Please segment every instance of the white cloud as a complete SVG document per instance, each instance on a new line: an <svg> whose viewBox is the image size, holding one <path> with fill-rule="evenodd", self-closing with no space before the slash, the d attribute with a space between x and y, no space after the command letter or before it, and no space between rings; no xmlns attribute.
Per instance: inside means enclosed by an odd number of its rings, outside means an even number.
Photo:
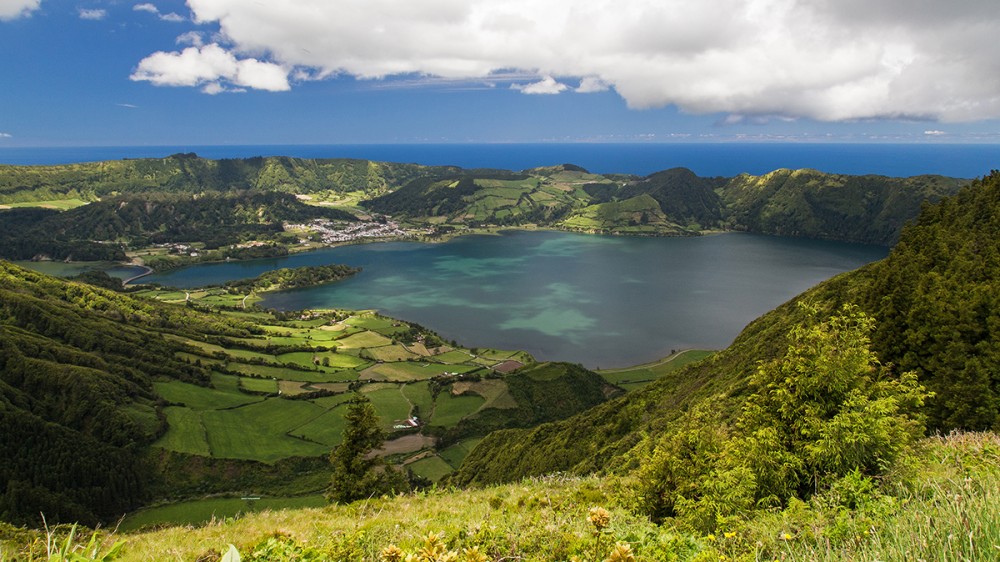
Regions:
<svg viewBox="0 0 1000 562"><path fill-rule="evenodd" d="M579 92L602 86L614 89L633 109L675 105L686 112L802 117L829 121L886 118L968 121L1000 117L1000 57L995 56L1000 19L995 0L954 0L947 2L897 0L630 0L623 2L595 0L426 0L417 3L400 0L272 0L263 3L240 0L187 0L196 22L219 25L225 51L289 69L299 69L316 78L350 75L363 79L422 76L451 80L487 79L498 72L525 71L532 73L538 89L558 88L545 77L580 78Z"/></svg>
<svg viewBox="0 0 1000 562"><path fill-rule="evenodd" d="M287 70L276 64L251 58L240 59L213 42L209 45L189 47L180 52L156 52L142 60L130 78L135 81L148 81L159 86L200 86L205 93L214 94L226 91L236 91L226 85L273 91L284 91L290 89Z"/></svg>
<svg viewBox="0 0 1000 562"><path fill-rule="evenodd" d="M526 85L513 85L512 87L519 90L525 94L536 94L549 95L558 94L568 89L566 85L558 82L550 76L545 76L542 80Z"/></svg>
<svg viewBox="0 0 1000 562"><path fill-rule="evenodd" d="M180 45L185 44L200 47L205 43L201 33L195 31L191 31L181 35L176 38L176 43Z"/></svg>
<svg viewBox="0 0 1000 562"><path fill-rule="evenodd" d="M932 136L940 136L948 134L944 131L940 130L925 130L923 135Z"/></svg>
<svg viewBox="0 0 1000 562"><path fill-rule="evenodd" d="M582 79L579 86L574 90L578 93L594 93L608 91L612 85L599 78L590 76Z"/></svg>
<svg viewBox="0 0 1000 562"><path fill-rule="evenodd" d="M31 12L38 9L41 0L0 0L0 20L10 20L30 15Z"/></svg>
<svg viewBox="0 0 1000 562"><path fill-rule="evenodd" d="M86 20L104 20L107 16L107 11L103 9L86 9L80 8L78 12L80 18Z"/></svg>
<svg viewBox="0 0 1000 562"><path fill-rule="evenodd" d="M14 138L13 137L13 135L4 132L0 132L0 139Z"/></svg>
<svg viewBox="0 0 1000 562"><path fill-rule="evenodd" d="M139 106L133 104L127 103L117 103L116 105L123 108L130 109L137 109Z"/></svg>
<svg viewBox="0 0 1000 562"><path fill-rule="evenodd" d="M174 12L164 14L160 12L157 6L151 3L141 3L133 6L133 11L144 11L156 15L161 20L171 22L183 22L188 20L184 17Z"/></svg>

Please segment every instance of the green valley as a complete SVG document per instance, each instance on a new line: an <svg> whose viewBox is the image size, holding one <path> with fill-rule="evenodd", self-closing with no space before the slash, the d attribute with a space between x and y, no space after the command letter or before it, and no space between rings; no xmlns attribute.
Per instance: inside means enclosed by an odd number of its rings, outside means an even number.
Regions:
<svg viewBox="0 0 1000 562"><path fill-rule="evenodd" d="M0 454L0 519L38 529L40 511L51 522L108 523L129 512L128 532L68 537L65 527L42 531L0 524L0 559L38 559L52 539L89 552L113 549L118 559L277 560L315 559L390 560L713 560L993 559L1000 527L993 508L1000 471L1000 363L996 281L1000 267L1000 173L973 182L930 176L903 179L781 170L760 177L701 178L682 168L640 177L595 175L570 165L516 172L273 160L215 163L182 154L160 162L115 163L107 185L93 178L99 167L20 170L3 193L12 200L101 199L72 210L13 209L0 212L0 222L52 230L51 249L105 255L164 240L172 244L198 235L193 225L217 225L212 244L218 248L267 240L279 249L294 245L284 225L312 220L392 219L427 237L505 226L546 227L634 235L694 234L716 228L895 245L887 259L830 279L753 322L722 351L682 351L659 363L596 372L568 363L539 363L522 351L461 347L418 325L364 310L273 311L257 308L250 292L341 279L352 270L283 270L239 285L185 290L155 287L120 292L40 274L0 261ZM402 469L412 491L319 508L332 471L328 457L350 431L344 413L356 403L371 404L388 439L369 457ZM5 251L47 253L37 229L34 241L5 229ZM223 180L260 178L260 190L214 191ZM202 524L200 528L142 528L162 522ZM337 197L351 206L320 205Z"/></svg>

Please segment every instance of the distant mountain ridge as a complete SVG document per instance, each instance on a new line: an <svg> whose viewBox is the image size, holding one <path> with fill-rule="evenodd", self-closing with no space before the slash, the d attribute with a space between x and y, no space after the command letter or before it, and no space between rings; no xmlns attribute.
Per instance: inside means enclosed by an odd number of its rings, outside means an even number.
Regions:
<svg viewBox="0 0 1000 562"><path fill-rule="evenodd" d="M162 210L164 200L172 200L175 208L194 207L237 193L257 199L273 194L256 206L260 219L244 216L240 237L253 237L266 222L272 231L279 221L312 218L350 218L349 214L289 200L293 195L304 200L333 196L338 201L346 198L363 208L342 206L360 216L368 211L395 216L411 226L447 230L535 225L596 233L644 235L692 235L708 230L734 230L885 245L893 245L906 221L915 217L923 201L935 202L958 191L969 180L932 176L899 177L833 175L812 170L777 170L766 175L704 178L684 168L665 170L645 177L617 174L592 174L572 163L517 172L340 159L304 159L284 157L208 160L187 153L169 157L54 166L0 166L0 205L73 198L82 201L149 201ZM58 220L39 210L11 210L0 213L0 230L6 233L0 258L24 259L40 253L56 258L95 259L88 256L107 256L112 248L99 249L92 242L115 240L135 246L157 238L183 242L192 235L174 232L168 217L144 219L123 216L124 208L101 211L90 205L64 212ZM58 245L31 231L31 227L44 224L40 230L57 233ZM282 206L281 213L264 210Z"/></svg>

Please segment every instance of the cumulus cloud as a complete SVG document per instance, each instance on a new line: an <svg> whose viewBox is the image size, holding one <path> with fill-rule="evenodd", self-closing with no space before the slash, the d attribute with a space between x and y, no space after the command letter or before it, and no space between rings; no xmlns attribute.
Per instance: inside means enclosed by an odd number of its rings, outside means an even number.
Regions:
<svg viewBox="0 0 1000 562"><path fill-rule="evenodd" d="M86 20L104 20L107 16L107 11L103 9L86 9L80 8L78 12L80 18Z"/></svg>
<svg viewBox="0 0 1000 562"><path fill-rule="evenodd" d="M41 0L0 0L0 21L5 20L10 20L29 15L33 11L38 9Z"/></svg>
<svg viewBox="0 0 1000 562"><path fill-rule="evenodd" d="M512 88L517 89L526 94L534 94L551 95L558 94L568 89L567 85L558 82L550 76L545 76L542 80L526 85L514 84Z"/></svg>
<svg viewBox="0 0 1000 562"><path fill-rule="evenodd" d="M263 64L272 63L318 78L345 75L371 80L393 76L427 76L447 80L488 78L497 72L530 71L537 81L520 89L563 90L551 76L580 79L579 93L612 87L631 108L650 108L674 105L687 112L802 117L831 121L882 118L966 121L1000 117L1000 57L995 56L995 38L1000 36L1000 15L995 0L954 0L947 2L900 0L633 0L622 2L603 0L430 0L415 3L398 0L272 0L264 3L241 0L187 0L196 22L217 25L225 40L217 43L234 56L251 56Z"/></svg>
<svg viewBox="0 0 1000 562"><path fill-rule="evenodd" d="M130 78L135 81L148 81L158 86L199 86L204 93L215 94L225 91L239 91L242 87L272 91L284 91L290 89L287 70L276 64L251 58L238 59L235 55L214 43L202 46L191 46L180 52L156 52L142 60Z"/></svg>

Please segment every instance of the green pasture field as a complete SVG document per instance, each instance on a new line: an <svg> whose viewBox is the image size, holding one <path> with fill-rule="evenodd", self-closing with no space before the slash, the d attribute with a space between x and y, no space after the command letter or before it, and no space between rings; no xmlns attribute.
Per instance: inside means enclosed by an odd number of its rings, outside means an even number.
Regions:
<svg viewBox="0 0 1000 562"><path fill-rule="evenodd" d="M453 396L446 392L442 392L436 397L433 413L431 417L430 423L436 426L449 427L455 425L463 418L477 411L485 403L485 399L477 395L467 396Z"/></svg>
<svg viewBox="0 0 1000 562"><path fill-rule="evenodd" d="M399 322L389 319L372 315L361 315L350 317L343 321L344 324L369 330L376 331L387 328L392 328L394 324L399 324Z"/></svg>
<svg viewBox="0 0 1000 562"><path fill-rule="evenodd" d="M451 465L437 455L431 455L407 465L405 465L417 475L426 478L432 482L436 482L453 471Z"/></svg>
<svg viewBox="0 0 1000 562"><path fill-rule="evenodd" d="M131 420L140 426L148 435L153 435L158 431L160 423L156 409L152 405L140 403L133 403L123 408Z"/></svg>
<svg viewBox="0 0 1000 562"><path fill-rule="evenodd" d="M366 395L372 403L379 417L382 427L387 430L391 430L393 425L402 420L409 418L412 406L410 402L404 395L398 385L393 385L387 388L383 388L370 392L366 392Z"/></svg>
<svg viewBox="0 0 1000 562"><path fill-rule="evenodd" d="M472 360L472 356L466 351L456 349L446 353L442 353L431 357L430 361L436 361L439 363L467 363Z"/></svg>
<svg viewBox="0 0 1000 562"><path fill-rule="evenodd" d="M479 367L467 365L449 365L419 362L397 362L377 364L363 371L360 376L362 379L367 378L387 380L409 381L424 380L446 373L464 373L478 369Z"/></svg>
<svg viewBox="0 0 1000 562"><path fill-rule="evenodd" d="M350 400L355 396L354 393L347 393L345 387L345 392L346 393L332 396L327 396L313 399L312 402L325 409L331 409Z"/></svg>
<svg viewBox="0 0 1000 562"><path fill-rule="evenodd" d="M322 494L293 497L262 497L256 500L246 500L239 498L213 498L188 501L143 509L131 514L118 526L118 530L125 532L140 530L145 527L164 524L179 525L200 525L215 520L220 520L246 513L268 510L315 508L327 506L328 502Z"/></svg>
<svg viewBox="0 0 1000 562"><path fill-rule="evenodd" d="M519 192L525 189L530 189L537 188L541 180L538 178L533 177L520 180L481 179L476 179L475 182L478 186L489 188L504 188L515 189Z"/></svg>
<svg viewBox="0 0 1000 562"><path fill-rule="evenodd" d="M206 410L233 407L254 402L260 401L261 397L244 394L235 389L221 388L213 376L213 383L217 387L213 389L179 381L159 382L154 382L154 390L168 402L181 403L194 410ZM225 380L219 378L220 382Z"/></svg>
<svg viewBox="0 0 1000 562"><path fill-rule="evenodd" d="M631 392L666 374L692 363L705 359L715 352L707 350L686 350L652 363L620 369L599 370L595 371L611 384L615 384Z"/></svg>
<svg viewBox="0 0 1000 562"><path fill-rule="evenodd" d="M324 370L304 371L268 365L259 365L231 362L227 365L230 370L249 375L297 381L318 383L331 382L339 382L357 380L357 372L352 370Z"/></svg>
<svg viewBox="0 0 1000 562"><path fill-rule="evenodd" d="M369 331L364 331L336 340L337 348L368 348L386 346L393 343L390 339L377 333Z"/></svg>
<svg viewBox="0 0 1000 562"><path fill-rule="evenodd" d="M256 392L276 393L278 390L278 381L270 378L263 378L241 377L240 380L241 387L249 391Z"/></svg>
<svg viewBox="0 0 1000 562"><path fill-rule="evenodd" d="M428 381L424 381L418 383L403 385L401 389L402 393L412 405L418 409L420 417L425 417L430 415L433 409L433 398L430 392Z"/></svg>
<svg viewBox="0 0 1000 562"><path fill-rule="evenodd" d="M514 360L524 363L530 362L532 360L530 355L525 352L521 351L502 350L489 348L480 348L476 350L475 354L479 358L489 359L497 361Z"/></svg>
<svg viewBox="0 0 1000 562"><path fill-rule="evenodd" d="M287 433L321 415L325 411L320 407L307 401L296 401L270 398L261 402L240 408L204 412L202 417L212 455L221 458L239 458L271 462L291 456L318 456L328 452L328 447L289 437Z"/></svg>
<svg viewBox="0 0 1000 562"><path fill-rule="evenodd" d="M318 352L314 353L306 352L293 352L277 356L277 360L282 363L292 363L306 367L311 368L318 366L324 371L328 370L326 367L333 369L350 369L364 366L370 362L355 356L333 352ZM324 359L328 361L329 365L322 364ZM313 356L317 359L319 363L314 363Z"/></svg>
<svg viewBox="0 0 1000 562"><path fill-rule="evenodd" d="M278 361L273 355L269 355L261 352L238 349L224 349L225 354L230 357L237 359L248 360L261 360L273 363Z"/></svg>
<svg viewBox="0 0 1000 562"><path fill-rule="evenodd" d="M183 291L157 290L150 290L148 291L141 291L135 294L135 296L154 299L166 302L182 302L186 300L186 293Z"/></svg>
<svg viewBox="0 0 1000 562"><path fill-rule="evenodd" d="M455 382L453 387L457 393L462 394L467 391L480 395L486 400L482 407L483 409L490 408L502 409L517 408L517 402L510 393L507 383L501 379L484 379L486 380L471 382Z"/></svg>
<svg viewBox="0 0 1000 562"><path fill-rule="evenodd" d="M442 450L438 451L438 455L447 462L454 468L457 469L468 455L482 439L482 437L472 437L458 442Z"/></svg>
<svg viewBox="0 0 1000 562"><path fill-rule="evenodd" d="M293 430L290 434L295 437L319 443L325 446L328 452L341 442L346 425L342 408L334 408L329 411Z"/></svg>
<svg viewBox="0 0 1000 562"><path fill-rule="evenodd" d="M410 351L400 344L390 345L370 348L366 349L366 355L378 361L391 362L398 362L421 357Z"/></svg>
<svg viewBox="0 0 1000 562"><path fill-rule="evenodd" d="M210 451L201 417L201 412L182 407L167 407L163 410L169 425L168 431L152 445L168 450L197 455L210 456Z"/></svg>
<svg viewBox="0 0 1000 562"><path fill-rule="evenodd" d="M300 328L316 328L323 325L328 324L330 320L324 317L315 318L306 320L298 320L290 322L292 326Z"/></svg>

